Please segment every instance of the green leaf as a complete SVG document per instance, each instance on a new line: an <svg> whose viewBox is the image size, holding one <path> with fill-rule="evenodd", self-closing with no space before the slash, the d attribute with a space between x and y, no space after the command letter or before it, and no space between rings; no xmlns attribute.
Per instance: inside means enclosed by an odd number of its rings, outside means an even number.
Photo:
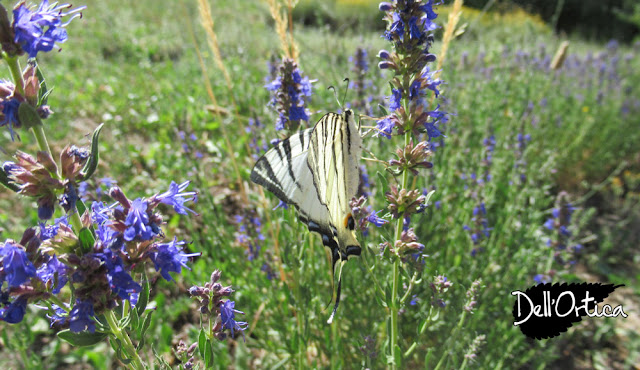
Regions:
<svg viewBox="0 0 640 370"><path fill-rule="evenodd" d="M384 175L384 174L379 171L377 171L376 174L379 180L379 184L380 184L382 188L382 192L385 193L389 190L389 186L387 178Z"/></svg>
<svg viewBox="0 0 640 370"><path fill-rule="evenodd" d="M86 204L80 199L78 199L76 203L76 209L81 218L87 210Z"/></svg>
<svg viewBox="0 0 640 370"><path fill-rule="evenodd" d="M381 113L380 117L381 116L383 117L388 116L388 112L384 106L380 104L378 104L378 107L381 112Z"/></svg>
<svg viewBox="0 0 640 370"><path fill-rule="evenodd" d="M46 83L46 80L43 73L42 72L41 68L37 65L36 71L36 75L40 84L39 94L38 99L38 106L45 105L47 104L48 96L50 95L51 91L52 90L48 90Z"/></svg>
<svg viewBox="0 0 640 370"><path fill-rule="evenodd" d="M429 348L426 355L425 354L425 359L424 366L425 368L429 368L429 363L433 354L433 348Z"/></svg>
<svg viewBox="0 0 640 370"><path fill-rule="evenodd" d="M92 233L88 228L85 227L80 230L79 237L81 247L83 252L87 253L91 251L95 243L95 239Z"/></svg>
<svg viewBox="0 0 640 370"><path fill-rule="evenodd" d="M150 326L152 315L154 311L150 311L146 313L145 319L142 326L139 331L139 335L141 338L145 336L146 332Z"/></svg>
<svg viewBox="0 0 640 370"><path fill-rule="evenodd" d="M146 343L146 337L142 337L139 342L137 346L136 347L136 351L138 351L143 348Z"/></svg>
<svg viewBox="0 0 640 370"><path fill-rule="evenodd" d="M210 340L207 340L206 346L205 359L206 368L210 368L212 367L214 354L213 353L212 344Z"/></svg>
<svg viewBox="0 0 640 370"><path fill-rule="evenodd" d="M431 197L432 197L435 192L435 190L432 190L426 195L424 204L427 204L428 206Z"/></svg>
<svg viewBox="0 0 640 370"><path fill-rule="evenodd" d="M143 272L142 281L142 289L139 294L138 301L135 308L138 312L138 314L141 318L144 313L148 304L149 299L150 289L148 278L145 271Z"/></svg>
<svg viewBox="0 0 640 370"><path fill-rule="evenodd" d="M115 339L116 347L116 357L126 365L127 365L133 361L129 359L124 356L122 348L123 348L122 343L120 339ZM113 342L112 345L113 347Z"/></svg>
<svg viewBox="0 0 640 370"><path fill-rule="evenodd" d="M101 342L106 338L107 338L107 334L98 332L94 333L86 332L74 333L67 329L62 331L58 332L57 336L61 339L65 341L74 346L91 346Z"/></svg>
<svg viewBox="0 0 640 370"><path fill-rule="evenodd" d="M155 348L155 347L152 346L152 351L157 361L161 366L161 369L173 369L170 365L164 358L164 357L158 354Z"/></svg>
<svg viewBox="0 0 640 370"><path fill-rule="evenodd" d="M18 111L18 115L21 125L26 129L42 125L42 122L39 115L38 115L37 111L33 106L26 102L22 102L19 106Z"/></svg>
<svg viewBox="0 0 640 370"><path fill-rule="evenodd" d="M19 186L11 180L10 180L8 176L2 168L0 168L0 183L9 189L15 192L17 192L20 190L20 186Z"/></svg>
<svg viewBox="0 0 640 370"><path fill-rule="evenodd" d="M398 368L402 368L402 352L399 346L399 345L396 344L395 346L393 355L396 367Z"/></svg>
<svg viewBox="0 0 640 370"><path fill-rule="evenodd" d="M204 330L205 329L201 329L198 339L198 349L201 357L204 358L206 349L205 348L207 342L206 338L206 334Z"/></svg>
<svg viewBox="0 0 640 370"><path fill-rule="evenodd" d="M102 129L104 125L104 123L98 126L94 132L92 137L91 146L91 152L90 157L83 169L82 169L78 178L78 181L84 181L88 179L92 176L96 169L98 165L99 159L99 136Z"/></svg>
<svg viewBox="0 0 640 370"><path fill-rule="evenodd" d="M131 319L130 320L132 329L135 330L137 330L140 324L140 322L138 312L136 309L132 309L129 315ZM127 303L122 303L125 304Z"/></svg>

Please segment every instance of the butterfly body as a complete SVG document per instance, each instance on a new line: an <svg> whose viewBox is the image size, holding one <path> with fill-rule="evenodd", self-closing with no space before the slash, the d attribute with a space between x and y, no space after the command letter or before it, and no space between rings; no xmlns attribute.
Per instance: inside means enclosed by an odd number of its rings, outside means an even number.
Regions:
<svg viewBox="0 0 640 370"><path fill-rule="evenodd" d="M362 139L352 111L347 109L343 114L328 113L319 120L314 127L296 133L278 143L256 162L251 174L251 180L275 194L281 201L295 206L299 213L299 218L308 226L309 230L320 234L324 245L330 249L332 257L332 273L338 261L347 261L351 256L360 256L361 248L355 236L355 221L351 213L350 201L357 191L359 180L359 164L362 148ZM334 312L339 301L340 279Z"/></svg>

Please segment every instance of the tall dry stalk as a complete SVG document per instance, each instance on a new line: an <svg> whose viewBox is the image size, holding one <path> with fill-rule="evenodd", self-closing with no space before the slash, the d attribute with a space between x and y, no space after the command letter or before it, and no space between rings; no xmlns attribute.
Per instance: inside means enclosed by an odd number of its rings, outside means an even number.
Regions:
<svg viewBox="0 0 640 370"><path fill-rule="evenodd" d="M297 61L298 59L298 48L293 37L293 28L292 15L293 9L299 0L266 0L269 7L270 13L275 22L275 28L279 38L284 57ZM282 1L286 1L286 11L284 11Z"/></svg>
<svg viewBox="0 0 640 370"><path fill-rule="evenodd" d="M442 45L440 53L438 56L436 71L440 71L444 63L450 42L453 40L458 22L459 22L460 18L462 12L463 0L454 0L451 11L448 16L447 24L444 27L444 31ZM435 78L439 77L440 72L436 72Z"/></svg>
<svg viewBox="0 0 640 370"><path fill-rule="evenodd" d="M210 7L207 0L198 0L198 9L200 17L200 21L207 35L207 37L209 48L212 52L214 57L214 61L223 74L230 93L232 90L232 84L231 79L224 65L219 46L218 40L214 28L214 23Z"/></svg>
<svg viewBox="0 0 640 370"><path fill-rule="evenodd" d="M225 67L223 61L220 51L216 35L213 28L214 24L209 5L207 0L198 0L199 8L200 20L208 36L208 44L213 54L216 64L223 74L226 81L232 103L235 106L233 99L231 80ZM222 118L222 110L218 109L219 105L212 88L208 75L206 64L199 48L191 22L188 22L189 31L199 62L206 90L214 109L209 109L209 111L220 119ZM247 203L248 199L238 164L234 155L235 151L230 140L224 123L219 126L229 154L236 178L236 182L239 188L244 201ZM189 19L185 13L185 19Z"/></svg>

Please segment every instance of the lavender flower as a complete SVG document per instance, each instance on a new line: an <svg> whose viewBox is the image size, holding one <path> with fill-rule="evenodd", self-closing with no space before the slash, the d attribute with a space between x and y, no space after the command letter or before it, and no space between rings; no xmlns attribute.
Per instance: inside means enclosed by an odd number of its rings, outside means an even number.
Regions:
<svg viewBox="0 0 640 370"><path fill-rule="evenodd" d="M160 271L163 278L168 281L172 281L173 280L169 272L181 273L181 267L189 268L186 264L188 258L201 255L201 253L195 253L187 254L183 252L182 247L187 242L183 241L177 241L177 237L174 237L174 240L168 243L160 243L155 246L154 250L150 255L150 259L154 262L156 271Z"/></svg>
<svg viewBox="0 0 640 370"><path fill-rule="evenodd" d="M464 356L465 360L463 361L474 361L476 358L479 351L481 347L485 342L486 340L486 336L484 335L478 335L473 341Z"/></svg>
<svg viewBox="0 0 640 370"><path fill-rule="evenodd" d="M2 263L4 280L6 280L10 287L17 287L28 281L31 278L36 276L36 269L31 261L29 261L23 247L8 238L4 243L0 244L0 256L3 256Z"/></svg>
<svg viewBox="0 0 640 370"><path fill-rule="evenodd" d="M377 214L381 212L381 210L378 211L372 210L366 218L366 220L370 223L374 224L376 227L380 227L388 223L388 221L384 219L377 216Z"/></svg>
<svg viewBox="0 0 640 370"><path fill-rule="evenodd" d="M429 285L432 293L431 298L431 306L442 308L446 307L446 303L445 298L446 294L453 283L452 283L444 276L440 275L433 278L433 282Z"/></svg>
<svg viewBox="0 0 640 370"><path fill-rule="evenodd" d="M565 192L560 192L556 201L556 207L552 209L551 217L545 221L544 226L551 234L548 245L555 249L554 256L557 262L563 265L573 264L575 256L582 251L583 247L581 244L572 245L572 232L570 231L572 215L576 209L568 201L568 194Z"/></svg>
<svg viewBox="0 0 640 370"><path fill-rule="evenodd" d="M235 313L245 314L245 313L235 309L235 302L228 300L221 304L220 309L220 315L223 329L229 329L233 339L235 336L235 332L238 331L242 332L244 339L244 331L248 326L248 322L241 322L235 320Z"/></svg>
<svg viewBox="0 0 640 370"><path fill-rule="evenodd" d="M2 113L0 116L0 127L6 126L9 131L11 136L11 140L13 141L17 135L13 128L22 127L18 118L18 110L21 103L18 99L14 98L0 98L0 109ZM0 80L0 84L6 84L8 83Z"/></svg>
<svg viewBox="0 0 640 370"><path fill-rule="evenodd" d="M38 52L47 52L52 50L56 45L56 43L64 43L67 39L67 33L64 28L76 17L81 17L81 12L85 7L77 8L64 13L63 9L67 9L71 6L65 4L58 6L56 2L50 6L48 0L44 0L36 10L29 9L24 2L19 4L13 11L14 18L13 25L13 29L15 36L15 42L20 45L30 58L35 58ZM61 18L71 16L71 17L66 23L62 23Z"/></svg>
<svg viewBox="0 0 640 370"><path fill-rule="evenodd" d="M84 301L78 300L69 314L69 327L72 332L77 333L81 332L86 331L93 333L95 332L95 322L93 318L95 316L93 304L89 301Z"/></svg>
<svg viewBox="0 0 640 370"><path fill-rule="evenodd" d="M148 202L145 200L138 198L132 203L126 218L125 224L127 228L124 233L124 239L127 241L131 241L137 238L140 240L151 240L159 231L157 226L150 222L149 217L147 214Z"/></svg>
<svg viewBox="0 0 640 370"><path fill-rule="evenodd" d="M21 322L26 312L27 300L24 296L20 296L12 302L5 308L0 308L0 320L4 321L8 323L15 324Z"/></svg>
<svg viewBox="0 0 640 370"><path fill-rule="evenodd" d="M478 279L473 282L469 288L466 293L467 300L463 309L471 314L476 307L479 294L479 290L482 284L482 279Z"/></svg>
<svg viewBox="0 0 640 370"><path fill-rule="evenodd" d="M261 244L265 239L264 235L261 233L262 225L260 220L255 210L249 210L247 215L236 215L234 219L238 226L236 234L236 242L247 249L246 253L249 261L253 261L259 256L261 248Z"/></svg>
<svg viewBox="0 0 640 370"><path fill-rule="evenodd" d="M45 255L46 261L37 269L37 277L45 283L51 282L53 294L58 294L60 291L66 284L68 280L67 273L69 269L65 264L59 261L56 255L51 256Z"/></svg>
<svg viewBox="0 0 640 370"><path fill-rule="evenodd" d="M164 193L155 196L155 199L159 200L161 203L173 206L174 210L179 214L183 215L187 215L187 211L192 212L193 214L197 214L194 211L184 206L184 203L188 201L197 201L197 192L193 191L189 192L185 192L186 188L190 185L190 181L186 181L179 185L172 181L168 191Z"/></svg>

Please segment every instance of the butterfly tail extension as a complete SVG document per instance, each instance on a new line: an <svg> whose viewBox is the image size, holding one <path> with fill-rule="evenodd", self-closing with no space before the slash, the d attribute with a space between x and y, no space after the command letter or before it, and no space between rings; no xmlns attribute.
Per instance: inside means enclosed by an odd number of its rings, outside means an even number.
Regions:
<svg viewBox="0 0 640 370"><path fill-rule="evenodd" d="M347 262L344 260L342 260L339 267L338 280L335 305L329 318L327 321L327 324L331 324L334 318L338 308L340 302L341 294L341 276L344 265Z"/></svg>

